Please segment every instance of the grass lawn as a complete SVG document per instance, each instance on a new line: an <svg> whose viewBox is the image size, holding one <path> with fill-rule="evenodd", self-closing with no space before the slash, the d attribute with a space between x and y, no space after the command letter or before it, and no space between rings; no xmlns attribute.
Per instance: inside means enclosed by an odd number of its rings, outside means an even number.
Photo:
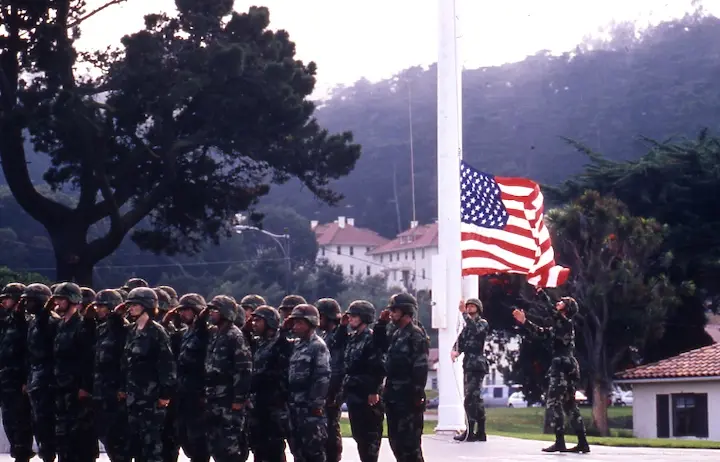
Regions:
<svg viewBox="0 0 720 462"><path fill-rule="evenodd" d="M638 439L632 437L632 408L613 407L608 410L612 437L588 437L590 444L607 446L626 447L686 448L720 449L720 442L662 439ZM553 441L555 436L542 433L544 414L544 408L488 408L487 413L487 434L535 440ZM424 434L433 434L437 421L426 420L424 427ZM343 436L350 437L351 433L348 420L344 418L340 421ZM586 423L591 422L590 408L580 408ZM573 443L576 441L575 437L570 435L567 442ZM383 435L387 436L386 426Z"/></svg>

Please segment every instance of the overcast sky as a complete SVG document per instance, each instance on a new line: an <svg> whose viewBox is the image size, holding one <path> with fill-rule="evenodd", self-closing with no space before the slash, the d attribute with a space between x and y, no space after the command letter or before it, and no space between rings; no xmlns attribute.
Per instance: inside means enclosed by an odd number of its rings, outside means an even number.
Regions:
<svg viewBox="0 0 720 462"><path fill-rule="evenodd" d="M235 10L244 11L251 5L267 5L271 14L271 29L287 29L297 45L298 58L308 61L313 60L319 65L317 97L336 84L350 84L363 77L373 81L389 77L398 71L416 65L429 65L437 60L437 0L274 0L254 1L235 0ZM560 52L574 48L586 35L597 34L600 28L614 21L637 20L642 25L680 16L690 9L691 0L456 0L461 30L460 44L462 60L466 69L517 61L542 49ZM143 15L159 11L173 12L175 0L127 0L127 4L113 7L89 20L84 27L81 48L88 49L117 45L124 34L131 33L142 27ZM720 0L704 0L705 9L720 16ZM92 7L107 0L88 0Z"/></svg>

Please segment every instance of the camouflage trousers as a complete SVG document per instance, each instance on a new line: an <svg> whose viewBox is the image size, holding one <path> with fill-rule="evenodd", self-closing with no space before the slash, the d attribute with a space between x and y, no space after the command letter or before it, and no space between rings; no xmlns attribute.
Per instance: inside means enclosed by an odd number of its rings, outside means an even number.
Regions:
<svg viewBox="0 0 720 462"><path fill-rule="evenodd" d="M124 403L118 400L116 395L111 393L109 396L99 397L94 400L95 417L95 425L98 437L102 443L111 462L124 462L129 461L127 414Z"/></svg>
<svg viewBox="0 0 720 462"><path fill-rule="evenodd" d="M327 424L326 416L318 416L311 414L310 409L297 407L290 407L290 439L289 437L290 448L295 462L326 462Z"/></svg>
<svg viewBox="0 0 720 462"><path fill-rule="evenodd" d="M39 448L38 454L41 459L48 461L54 460L56 455L55 420L55 401L54 392L51 387L42 387L29 391L29 396L31 408L31 415L33 432Z"/></svg>
<svg viewBox="0 0 720 462"><path fill-rule="evenodd" d="M328 435L326 443L326 462L338 462L341 460L342 450L342 437L340 425L341 410L339 404L334 404L325 406L325 413L327 420L327 435Z"/></svg>
<svg viewBox="0 0 720 462"><path fill-rule="evenodd" d="M422 408L413 407L401 405L394 405L391 403L387 403L386 416L387 414L388 437L389 443L395 457L398 462L424 462L421 443L424 421L424 412Z"/></svg>
<svg viewBox="0 0 720 462"><path fill-rule="evenodd" d="M22 388L19 384L17 387L4 387L0 393L0 405L3 426L10 445L10 456L19 461L28 460L32 458L34 454L32 447L33 443L33 437L31 419L31 409L28 395L22 392Z"/></svg>
<svg viewBox="0 0 720 462"><path fill-rule="evenodd" d="M99 455L99 450L97 436L95 432L93 413L93 404L91 399L79 399L78 394L78 389L68 389L58 390L55 395L56 410L55 433L57 440L57 453L59 462L79 462L94 461Z"/></svg>
<svg viewBox="0 0 720 462"><path fill-rule="evenodd" d="M208 439L210 455L217 462L242 462L242 432L246 415L246 410L236 411L232 409L232 402L223 398L222 400L208 400L206 410L207 439Z"/></svg>
<svg viewBox="0 0 720 462"><path fill-rule="evenodd" d="M162 439L166 416L166 410L158 406L157 400L138 399L128 394L127 406L128 420L128 433L130 456L138 462L163 462L163 448Z"/></svg>
<svg viewBox="0 0 720 462"><path fill-rule="evenodd" d="M357 445L358 452L361 462L377 462L382 439L384 415L384 407L381 402L375 406L371 406L366 403L348 403L348 411L352 435Z"/></svg>
<svg viewBox="0 0 720 462"><path fill-rule="evenodd" d="M175 428L178 442L189 459L193 462L208 462L210 458L209 450L206 438L206 427L205 420L204 405L200 396L192 394L179 396L176 401L176 407L177 413L175 421Z"/></svg>
<svg viewBox="0 0 720 462"><path fill-rule="evenodd" d="M288 411L286 407L281 407L264 405L260 405L250 410L248 421L249 439L255 462L285 462L285 440L289 435Z"/></svg>
<svg viewBox="0 0 720 462"><path fill-rule="evenodd" d="M175 425L176 417L176 407L173 399L172 398L166 410L165 424L162 436L163 452L163 462L177 462L178 460L180 447L177 437Z"/></svg>
<svg viewBox="0 0 720 462"><path fill-rule="evenodd" d="M482 385L485 373L478 371L464 371L464 408L469 421L480 422L485 422L485 408L484 401L482 397Z"/></svg>
<svg viewBox="0 0 720 462"><path fill-rule="evenodd" d="M585 433L585 429L581 415L575 399L575 388L574 383L570 381L563 375L551 375L549 379L549 384L546 405L551 414L551 426L555 433L564 433L564 413L568 415L572 427L578 435Z"/></svg>

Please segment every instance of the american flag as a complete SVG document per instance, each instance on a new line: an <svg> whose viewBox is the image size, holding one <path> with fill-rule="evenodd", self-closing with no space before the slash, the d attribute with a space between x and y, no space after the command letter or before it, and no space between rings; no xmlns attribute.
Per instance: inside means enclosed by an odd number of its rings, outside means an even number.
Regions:
<svg viewBox="0 0 720 462"><path fill-rule="evenodd" d="M527 274L528 282L538 287L555 287L563 284L569 276L569 269L555 264L554 254L548 230L544 223L543 207L543 196L537 183L521 178L496 177L479 171L461 161L461 229L462 275L485 275L495 273L512 273Z"/></svg>

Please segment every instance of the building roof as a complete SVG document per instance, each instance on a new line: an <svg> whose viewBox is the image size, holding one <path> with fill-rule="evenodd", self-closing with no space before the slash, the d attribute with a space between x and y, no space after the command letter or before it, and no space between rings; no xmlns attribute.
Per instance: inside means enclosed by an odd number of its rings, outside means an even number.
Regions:
<svg viewBox="0 0 720 462"><path fill-rule="evenodd" d="M343 216L339 223L338 221L331 223L318 225L313 228L319 246L334 245L353 245L374 247L382 245L388 242L388 240L370 229L355 227L353 220L345 221Z"/></svg>
<svg viewBox="0 0 720 462"><path fill-rule="evenodd" d="M684 378L720 377L720 342L712 345L689 351L673 357L627 370L617 374L615 379L631 381L635 380Z"/></svg>
<svg viewBox="0 0 720 462"><path fill-rule="evenodd" d="M413 227L397 235L395 239L373 249L369 254L374 255L407 250L434 247L438 247L438 223L431 223L433 224L420 225Z"/></svg>

